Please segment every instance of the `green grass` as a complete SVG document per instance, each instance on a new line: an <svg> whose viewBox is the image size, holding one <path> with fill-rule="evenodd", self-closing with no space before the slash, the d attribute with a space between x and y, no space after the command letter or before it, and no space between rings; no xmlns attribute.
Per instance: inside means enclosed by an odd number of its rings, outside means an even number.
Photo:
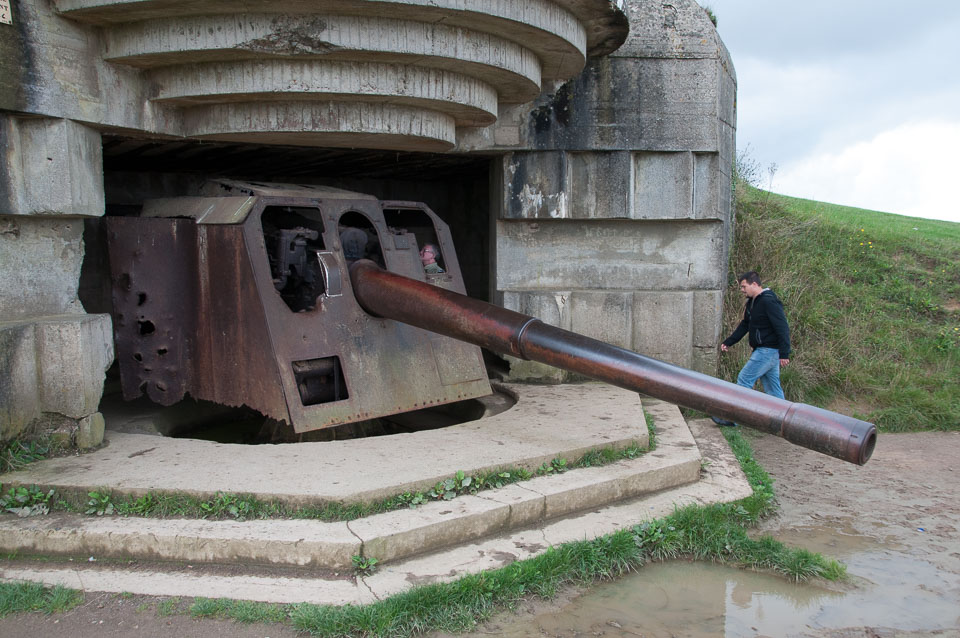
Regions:
<svg viewBox="0 0 960 638"><path fill-rule="evenodd" d="M919 219L777 195L737 183L735 238L731 255L729 287L724 306L725 333L729 334L742 313L743 299L732 280L738 272L756 269L784 302L791 328L794 353L789 366L783 370L782 379L787 399L815 405L874 422L883 431L960 430L960 224ZM741 344L732 355L721 356L720 377L734 379L750 348Z"/></svg>
<svg viewBox="0 0 960 638"><path fill-rule="evenodd" d="M18 470L35 461L45 458L56 450L49 440L10 440L0 444L0 474Z"/></svg>
<svg viewBox="0 0 960 638"><path fill-rule="evenodd" d="M643 413L648 432L648 450L652 451L656 449L657 443L655 419L651 414L644 410Z"/></svg>
<svg viewBox="0 0 960 638"><path fill-rule="evenodd" d="M29 612L55 613L69 611L83 602L83 593L79 591L70 589L60 586L48 587L38 583L20 582L0 582L0 618L14 613Z"/></svg>
<svg viewBox="0 0 960 638"><path fill-rule="evenodd" d="M284 605L227 599L196 598L187 609L187 613L196 618L215 618L230 619L243 623L283 623L288 621L289 614Z"/></svg>

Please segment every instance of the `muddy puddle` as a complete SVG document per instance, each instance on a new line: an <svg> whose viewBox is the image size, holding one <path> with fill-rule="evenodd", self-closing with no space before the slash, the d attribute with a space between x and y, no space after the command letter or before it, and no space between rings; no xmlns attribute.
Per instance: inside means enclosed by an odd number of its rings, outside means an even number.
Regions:
<svg viewBox="0 0 960 638"><path fill-rule="evenodd" d="M911 548L884 542L882 535L871 537L856 535L848 523L824 527L796 528L777 536L792 546L802 546L842 560L847 565L849 578L842 582L795 583L781 577L701 562L676 561L649 565L636 573L615 581L596 585L568 602L544 606L534 614L499 617L473 635L580 637L584 636L709 637L897 635L904 631L916 635L954 635L960 625L960 577L908 553ZM875 628L880 632L863 634L865 628Z"/></svg>

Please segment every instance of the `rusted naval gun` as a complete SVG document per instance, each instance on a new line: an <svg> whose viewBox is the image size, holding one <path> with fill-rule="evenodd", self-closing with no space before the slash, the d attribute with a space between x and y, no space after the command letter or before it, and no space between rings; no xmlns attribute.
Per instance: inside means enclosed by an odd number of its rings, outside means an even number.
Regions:
<svg viewBox="0 0 960 638"><path fill-rule="evenodd" d="M247 406L270 418L290 424L299 433L486 396L492 393L480 350L474 346L399 323L370 317L355 301L346 266L364 256L401 274L460 292L465 290L449 229L424 203L379 200L372 196L327 187L211 180L194 196L146 200L137 217L109 217L106 221L111 273L115 340L124 399L131 400L146 394L155 404L172 405L187 396L233 407ZM418 252L427 242L439 247L445 273L425 275Z"/></svg>
<svg viewBox="0 0 960 638"><path fill-rule="evenodd" d="M790 402L649 357L544 323L537 319L389 272L366 260L359 260L349 268L355 297L363 309L377 316L392 319L477 345L496 352L542 363L728 419L783 438L793 443L843 460L862 465L871 457L876 441L876 429L873 424L809 405Z"/></svg>
<svg viewBox="0 0 960 638"><path fill-rule="evenodd" d="M782 437L791 442L856 464L866 463L874 449L877 430L872 424L804 404L791 403L568 331L467 296L448 227L422 203L391 201L324 187L217 181L208 182L200 196L146 201L140 216L108 219L108 238L113 284L115 330L123 393L128 400L145 393L154 401L168 406L187 395L228 405L247 405L302 432L490 395L491 391L479 348L539 362L731 420ZM419 261L419 248L429 243L439 246L444 273L427 274Z"/></svg>

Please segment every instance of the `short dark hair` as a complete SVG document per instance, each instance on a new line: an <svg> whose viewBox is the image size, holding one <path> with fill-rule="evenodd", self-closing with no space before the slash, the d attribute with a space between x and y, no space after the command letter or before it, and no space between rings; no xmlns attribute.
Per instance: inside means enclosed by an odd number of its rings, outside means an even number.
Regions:
<svg viewBox="0 0 960 638"><path fill-rule="evenodd" d="M748 271L738 275L737 280L738 283L745 281L750 284L754 284L761 285L761 279L759 275L756 271Z"/></svg>

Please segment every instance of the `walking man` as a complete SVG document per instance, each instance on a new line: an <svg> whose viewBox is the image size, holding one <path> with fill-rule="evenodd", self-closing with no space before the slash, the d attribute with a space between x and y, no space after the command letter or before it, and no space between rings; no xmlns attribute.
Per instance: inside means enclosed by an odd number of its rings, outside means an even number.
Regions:
<svg viewBox="0 0 960 638"><path fill-rule="evenodd" d="M756 271L749 271L738 276L739 288L747 298L743 318L734 331L719 347L725 353L745 335L749 336L749 344L753 349L753 353L738 375L737 384L752 389L758 378L767 394L783 399L784 395L780 383L780 368L788 364L791 351L789 328L780 299L768 288L762 287L760 277ZM716 424L722 426L735 426L733 422L711 417Z"/></svg>

